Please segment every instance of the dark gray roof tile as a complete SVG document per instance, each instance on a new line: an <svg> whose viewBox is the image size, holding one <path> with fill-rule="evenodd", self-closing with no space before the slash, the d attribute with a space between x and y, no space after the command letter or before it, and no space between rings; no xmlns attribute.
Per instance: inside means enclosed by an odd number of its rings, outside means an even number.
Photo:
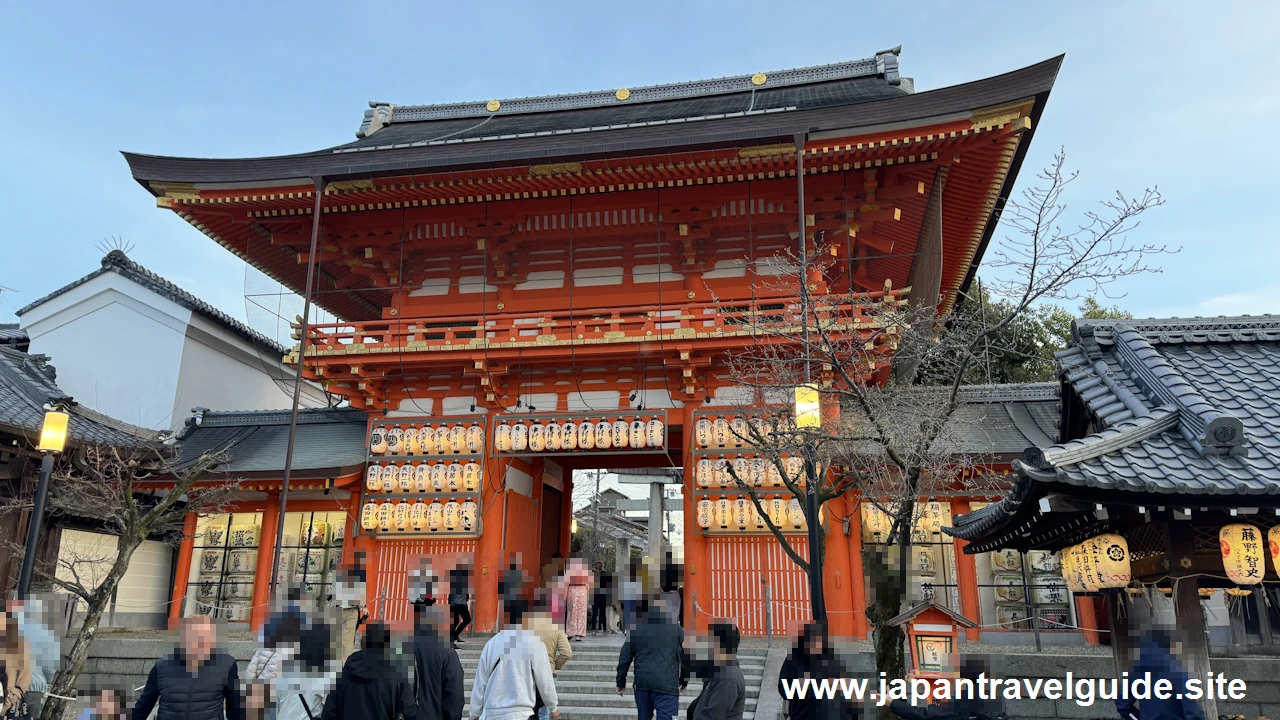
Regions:
<svg viewBox="0 0 1280 720"><path fill-rule="evenodd" d="M284 467L290 417L289 410L243 411L213 411L198 409L177 437L173 447L180 459L175 463L180 469L207 453L224 453L227 459L217 470L231 474L280 475ZM367 458L367 415L362 411L350 408L300 410L292 468L306 476L347 474L357 471Z"/></svg>

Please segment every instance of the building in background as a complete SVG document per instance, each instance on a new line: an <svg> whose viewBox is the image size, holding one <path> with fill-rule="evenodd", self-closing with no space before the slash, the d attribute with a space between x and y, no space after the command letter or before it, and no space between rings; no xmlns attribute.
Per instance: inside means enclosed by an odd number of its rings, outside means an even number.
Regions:
<svg viewBox="0 0 1280 720"><path fill-rule="evenodd" d="M129 259L122 250L113 250L103 257L99 269L18 310L22 328L0 331L0 342L13 333L26 333L31 351L56 359L60 388L83 406L140 427L163 430L180 428L193 407L255 410L290 406L295 371L281 362L287 348ZM313 383L304 384L303 407L324 407L327 399Z"/></svg>

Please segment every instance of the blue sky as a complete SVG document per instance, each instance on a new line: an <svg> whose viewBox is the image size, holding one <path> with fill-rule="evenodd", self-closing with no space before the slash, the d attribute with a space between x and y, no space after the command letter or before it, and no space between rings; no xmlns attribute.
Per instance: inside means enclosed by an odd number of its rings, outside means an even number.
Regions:
<svg viewBox="0 0 1280 720"><path fill-rule="evenodd" d="M1062 145L1082 177L1070 194L1077 210L1114 192L1158 185L1168 201L1138 230L1143 241L1182 246L1181 254L1162 259L1163 275L1126 280L1119 303L1141 316L1280 312L1277 232L1280 168L1270 147L1280 116L1279 4L1218 2L922 3L809 2L480 3L316 2L302 3L11 3L0 31L4 108L0 115L0 284L18 292L0 292L0 322L12 322L14 310L97 267L101 241L117 235L133 245L133 258L230 313L262 324L263 311L246 312L245 288L271 289L239 260L165 210L132 180L118 151L212 157L272 155L314 150L351 140L369 99L411 104L603 89L755 72L865 57L901 43L902 70L921 91L1005 72L1062 53L1068 55L1023 173L1024 182Z"/></svg>

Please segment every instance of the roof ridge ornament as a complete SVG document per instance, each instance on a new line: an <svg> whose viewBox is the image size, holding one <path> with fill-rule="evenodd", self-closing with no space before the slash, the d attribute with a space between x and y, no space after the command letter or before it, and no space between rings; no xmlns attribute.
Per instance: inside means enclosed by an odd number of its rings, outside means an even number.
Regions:
<svg viewBox="0 0 1280 720"><path fill-rule="evenodd" d="M1248 442L1241 419L1218 409L1192 385L1184 380L1181 375L1147 340L1141 333L1125 322L1117 322L1112 327L1117 360L1128 375L1148 397L1181 410L1179 423L1183 437L1202 455L1240 456L1248 453Z"/></svg>

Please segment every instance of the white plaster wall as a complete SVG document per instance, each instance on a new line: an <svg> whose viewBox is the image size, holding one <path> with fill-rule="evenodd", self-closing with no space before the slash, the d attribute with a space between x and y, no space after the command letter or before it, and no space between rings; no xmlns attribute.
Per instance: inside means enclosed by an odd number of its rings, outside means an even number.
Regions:
<svg viewBox="0 0 1280 720"><path fill-rule="evenodd" d="M192 312L110 271L31 310L20 318L31 339L30 352L49 355L56 370L59 387L80 403L109 416L144 427L162 429L180 424L183 420L172 416L186 329Z"/></svg>
<svg viewBox="0 0 1280 720"><path fill-rule="evenodd" d="M278 409L291 407L294 377L292 368L285 368L275 351L256 346L201 315L194 314L185 338L178 381L172 407L174 420L172 427L179 428L194 406L218 410L241 410ZM305 407L322 407L325 403L323 393L313 383L304 382L300 406Z"/></svg>

